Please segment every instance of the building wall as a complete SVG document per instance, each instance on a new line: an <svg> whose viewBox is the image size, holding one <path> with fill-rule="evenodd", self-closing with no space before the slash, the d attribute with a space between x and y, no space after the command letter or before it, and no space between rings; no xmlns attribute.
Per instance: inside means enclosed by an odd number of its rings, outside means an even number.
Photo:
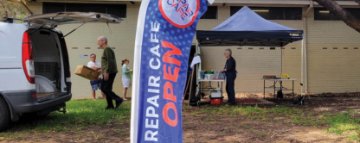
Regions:
<svg viewBox="0 0 360 143"><path fill-rule="evenodd" d="M313 21L313 10L308 14L307 27L307 31L306 35L308 40L306 44L308 49L308 91L311 93L334 92L360 92L360 61L358 60L360 56L360 34L347 26L341 21ZM117 59L119 66L122 59L127 58L133 63L134 44L139 3L133 4L126 2L127 6L127 16L121 24L112 24L108 26L105 24L86 24L82 27L66 38L70 57L72 73L77 64L87 64L88 59L87 55L91 53L96 53L99 61L102 51L96 46L96 38L100 35L106 35L109 39L109 45L115 48ZM295 83L295 92L300 93L301 67L301 42L295 42L284 47L282 51L282 72L288 74L293 78L298 79ZM246 71L245 67L250 67L253 62L250 57L246 58L242 58L242 56L251 55L255 57L262 58L261 60L277 61L280 57L274 56L271 52L267 53L265 47L263 51L259 47L255 47L251 50L247 47L235 47L231 47L244 65L240 71ZM210 47L211 50L204 51L203 61L205 61L203 69L217 69L223 67L225 61L222 53L224 48L220 50ZM214 27L230 17L230 9L229 5L218 5L218 19L202 19L199 23L198 30L208 30ZM74 98L85 98L90 97L90 88L89 81L72 74L73 90ZM258 71L257 75L252 77L251 85L244 81L240 81L241 77L237 82L239 92L257 92L262 91L262 77ZM275 22L297 29L304 29L305 25L304 20L276 20ZM121 84L121 76L119 73L115 80L114 89L120 96L122 91ZM32 9L37 13L42 13L42 7L41 3L30 3ZM65 34L77 26L77 24L59 26ZM270 72L278 70L279 66L275 64L274 68L269 68ZM299 1L299 5L303 5L305 1ZM290 83L284 83L285 86L290 86ZM254 81L258 75L258 81ZM280 55L278 50L275 54ZM125 2L116 2L120 4ZM263 5L271 5L265 3ZM244 61L249 60L249 62Z"/></svg>
<svg viewBox="0 0 360 143"><path fill-rule="evenodd" d="M360 34L346 25L341 21L314 21L313 18L309 18L308 23L308 66L309 92L313 93L330 92L360 92L360 59L359 61L360 53ZM313 17L312 11L310 16Z"/></svg>

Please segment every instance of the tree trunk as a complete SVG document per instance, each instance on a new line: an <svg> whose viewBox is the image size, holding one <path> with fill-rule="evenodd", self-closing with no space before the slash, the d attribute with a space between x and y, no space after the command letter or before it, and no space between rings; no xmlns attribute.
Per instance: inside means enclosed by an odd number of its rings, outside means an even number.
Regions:
<svg viewBox="0 0 360 143"><path fill-rule="evenodd" d="M355 17L349 12L341 7L336 1L330 0L313 0L315 1L321 5L329 10L330 10L330 12L334 13L342 19L346 24L354 29L360 33L360 20ZM358 1L360 0L355 0Z"/></svg>
<svg viewBox="0 0 360 143"><path fill-rule="evenodd" d="M2 0L0 0L0 7L3 8L4 13L1 13L0 11L0 19L5 18L9 17L8 16L8 14L5 4L6 3ZM5 15L2 15L3 14Z"/></svg>
<svg viewBox="0 0 360 143"><path fill-rule="evenodd" d="M360 5L360 0L356 0L354 1Z"/></svg>

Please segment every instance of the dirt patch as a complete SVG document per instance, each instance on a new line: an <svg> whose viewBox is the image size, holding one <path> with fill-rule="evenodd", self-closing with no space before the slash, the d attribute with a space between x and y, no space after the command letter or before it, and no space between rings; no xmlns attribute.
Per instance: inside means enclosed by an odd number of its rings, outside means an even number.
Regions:
<svg viewBox="0 0 360 143"><path fill-rule="evenodd" d="M252 121L241 117L235 118L219 117L223 119L212 122L205 122L200 118L191 118L193 119L191 123L186 122L184 125L184 141L190 143L213 143L226 142L233 143L237 142L242 143L258 143L281 142L297 142L301 143L316 142L322 142L326 143L333 142L350 142L345 136L331 134L327 132L326 128L303 127L294 125L278 120L272 122L266 121Z"/></svg>
<svg viewBox="0 0 360 143"><path fill-rule="evenodd" d="M307 125L304 126L300 125L295 125L289 121L288 117L273 115L273 119L257 120L242 116L235 117L223 116L214 116L213 114L210 116L205 114L198 117L188 116L185 113L185 119L193 121L191 122L185 122L184 126L185 142L197 143L198 142L212 142L216 143L221 142L249 142L253 143L282 142L306 143L311 142L335 143L348 142L360 142L355 140L349 140L346 134L341 135L328 132L327 126L319 126L315 127ZM325 114L330 114L353 111L353 118L360 117L360 96L348 95L343 96L339 95L322 95L318 96L305 97L305 105L300 106L300 105L293 104L294 99L269 99L278 105L285 105L301 111L306 116L322 116ZM207 118L215 118L216 122L208 121Z"/></svg>

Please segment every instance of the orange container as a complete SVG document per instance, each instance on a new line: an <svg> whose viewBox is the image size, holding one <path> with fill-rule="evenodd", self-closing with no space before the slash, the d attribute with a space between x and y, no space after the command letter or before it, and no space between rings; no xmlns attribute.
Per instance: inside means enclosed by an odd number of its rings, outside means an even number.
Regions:
<svg viewBox="0 0 360 143"><path fill-rule="evenodd" d="M211 98L210 100L210 104L213 105L221 105L223 101L223 98Z"/></svg>

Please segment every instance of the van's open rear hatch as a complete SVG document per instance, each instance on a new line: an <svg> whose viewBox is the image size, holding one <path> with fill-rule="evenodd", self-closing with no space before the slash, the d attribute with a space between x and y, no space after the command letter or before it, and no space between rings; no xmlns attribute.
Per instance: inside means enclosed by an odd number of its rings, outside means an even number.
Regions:
<svg viewBox="0 0 360 143"><path fill-rule="evenodd" d="M32 54L34 62L35 74L35 81L37 92L35 96L37 97L38 101L45 101L57 96L61 96L63 94L69 94L66 91L70 92L71 88L70 77L68 66L69 66L67 53L66 46L63 35L52 30L57 26L62 24L66 24L81 23L81 25L89 22L112 23L120 23L123 19L106 14L93 12L59 12L57 13L52 13L32 16L25 18L25 21L29 23L32 29L28 31L31 41L32 45ZM77 29L73 29L70 33L75 30Z"/></svg>
<svg viewBox="0 0 360 143"><path fill-rule="evenodd" d="M59 96L63 93L62 89L65 85L63 81L64 81L64 73L63 58L61 52L61 46L59 40L58 34L50 29L30 29L28 32L31 40L32 48L32 56L34 63L35 73L36 95L36 99L41 100L49 99L50 97L54 97Z"/></svg>
<svg viewBox="0 0 360 143"><path fill-rule="evenodd" d="M52 13L39 15L36 15L25 18L25 21L30 23L32 24L51 27L55 27L58 25L64 24L83 23L93 22L110 23L119 23L123 20L121 18L115 17L111 15L107 14L92 12L60 12L56 13Z"/></svg>

